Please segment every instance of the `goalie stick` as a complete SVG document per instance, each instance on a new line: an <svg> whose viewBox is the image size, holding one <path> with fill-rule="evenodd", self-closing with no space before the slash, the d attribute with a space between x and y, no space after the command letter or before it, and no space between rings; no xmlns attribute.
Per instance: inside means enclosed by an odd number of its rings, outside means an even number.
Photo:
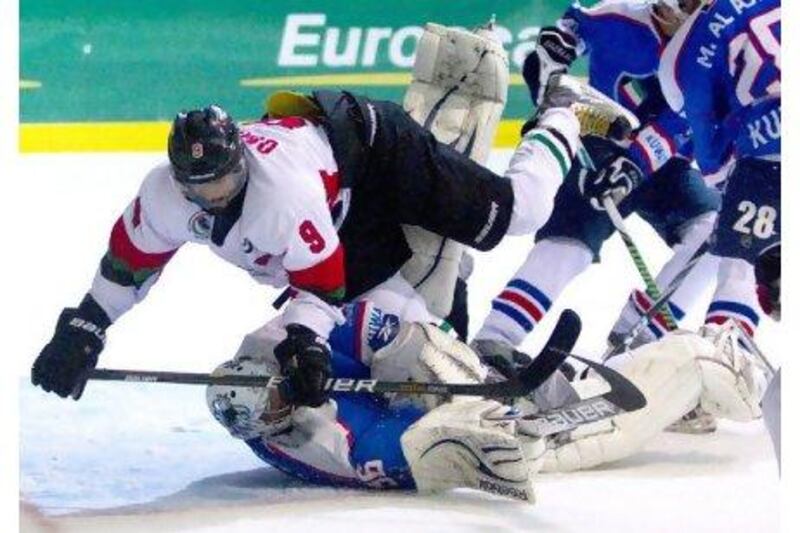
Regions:
<svg viewBox="0 0 800 533"><path fill-rule="evenodd" d="M532 392L548 379L568 356L580 333L581 327L580 319L574 311L567 309L561 315L543 350L519 375L517 379L494 383L480 384L463 384L410 382L394 382L368 379L330 378L325 386L327 391L339 393L406 393L410 394L482 396L495 398L524 396ZM87 375L90 380L209 385L213 384L252 387L262 386L277 387L285 380L281 376L213 376L207 373L195 373L109 369L92 369Z"/></svg>
<svg viewBox="0 0 800 533"><path fill-rule="evenodd" d="M642 392L632 383L620 373L604 365L573 354L568 355L586 364L588 368L595 371L610 386L610 390L603 394L590 397L555 408L528 415L521 417L526 421L524 434L536 437L542 437L573 430L579 426L614 417L620 414L638 410L646 406L647 402Z"/></svg>

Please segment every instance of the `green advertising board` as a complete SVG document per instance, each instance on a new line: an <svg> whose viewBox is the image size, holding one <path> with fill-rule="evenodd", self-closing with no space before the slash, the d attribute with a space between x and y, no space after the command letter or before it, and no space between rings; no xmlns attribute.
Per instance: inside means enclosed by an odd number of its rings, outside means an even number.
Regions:
<svg viewBox="0 0 800 533"><path fill-rule="evenodd" d="M525 0L440 2L429 0L377 2L322 0L250 1L110 0L20 0L20 99L21 147L22 151L85 150L150 150L163 148L169 120L180 110L216 102L227 108L235 118L243 120L259 116L265 96L276 89L307 91L322 87L342 87L378 98L400 101L410 78L416 44L427 21L473 29L495 16L497 34L510 55L512 82L505 119L515 121L509 131L531 112L528 95L518 71L522 62L534 43L540 27L558 19L570 2L566 0Z"/></svg>

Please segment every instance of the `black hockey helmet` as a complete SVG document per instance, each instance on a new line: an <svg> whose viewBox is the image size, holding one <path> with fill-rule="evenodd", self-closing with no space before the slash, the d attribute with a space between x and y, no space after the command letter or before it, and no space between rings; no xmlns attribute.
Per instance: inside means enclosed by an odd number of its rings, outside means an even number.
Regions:
<svg viewBox="0 0 800 533"><path fill-rule="evenodd" d="M182 184L200 184L216 180L235 170L242 160L243 149L237 126L228 114L219 106L211 105L203 109L177 113L173 122L168 141L168 153L175 179Z"/></svg>

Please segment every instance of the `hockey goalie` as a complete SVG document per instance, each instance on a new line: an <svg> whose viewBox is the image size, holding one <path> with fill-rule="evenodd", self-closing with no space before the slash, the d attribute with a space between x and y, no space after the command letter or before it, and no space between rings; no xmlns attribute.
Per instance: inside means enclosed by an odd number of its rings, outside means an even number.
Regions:
<svg viewBox="0 0 800 533"><path fill-rule="evenodd" d="M538 472L566 472L593 467L629 457L698 402L716 417L745 422L760 417L759 401L765 386L763 369L738 344L739 329L731 322L713 340L695 333L677 332L614 359L608 364L632 383L646 398L646 407L630 412L596 409L589 406L609 390L609 383L597 372L572 382L558 372L528 397L505 402L456 396L450 402L434 396L395 395L388 398L335 394L320 408L292 407L273 389L213 385L208 388L207 399L212 414L235 437L243 440L263 460L287 473L313 483L345 487L396 488L431 492L463 487L478 489L534 503L533 483ZM349 322L332 337L334 376L339 377L454 383L476 383L503 379L495 361L483 361L472 349L433 325L402 321L363 301L348 309ZM267 375L279 372L281 352L275 349L282 335L279 323L270 324L247 336L235 358L217 368L216 375ZM524 366L531 361L517 352L514 364Z"/></svg>

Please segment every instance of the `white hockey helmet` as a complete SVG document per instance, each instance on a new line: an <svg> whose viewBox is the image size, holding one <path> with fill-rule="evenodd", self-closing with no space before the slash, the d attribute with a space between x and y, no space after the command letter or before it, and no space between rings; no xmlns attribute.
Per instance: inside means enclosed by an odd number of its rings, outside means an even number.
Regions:
<svg viewBox="0 0 800 533"><path fill-rule="evenodd" d="M284 431L291 425L292 406L282 399L277 388L271 387L252 387L225 385L209 385L206 391L207 404L213 417L228 430L233 437L244 440L271 435ZM213 376L239 375L244 376L261 376L275 374L275 369L269 369L265 361L243 356L224 363L215 369Z"/></svg>

